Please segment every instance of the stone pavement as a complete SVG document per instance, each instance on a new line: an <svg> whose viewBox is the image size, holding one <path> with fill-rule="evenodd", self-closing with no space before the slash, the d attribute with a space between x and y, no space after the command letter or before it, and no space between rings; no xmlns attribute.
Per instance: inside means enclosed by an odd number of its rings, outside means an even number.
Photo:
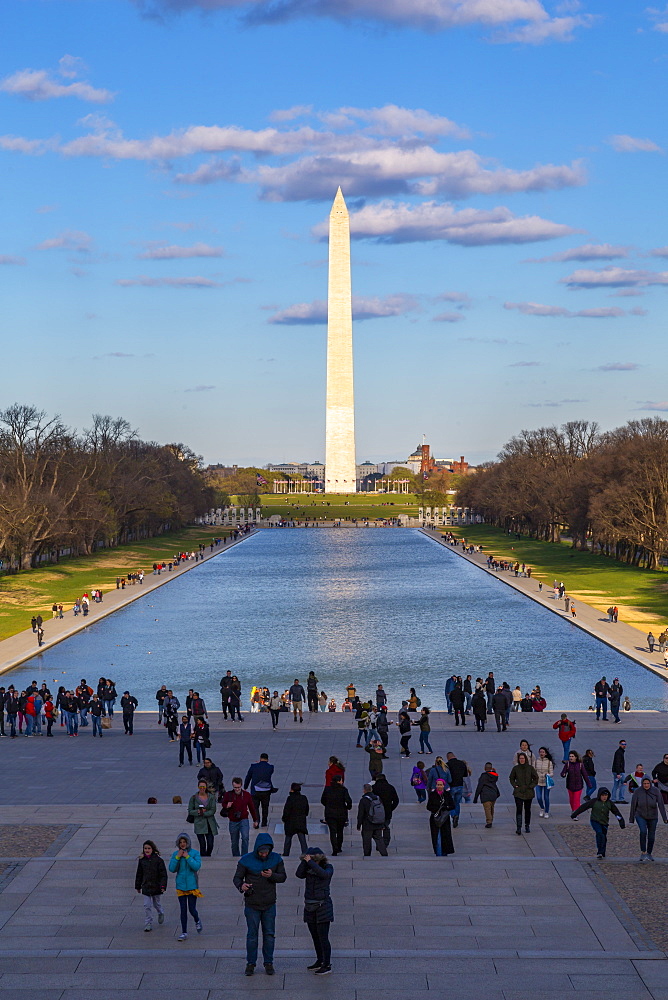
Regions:
<svg viewBox="0 0 668 1000"><path fill-rule="evenodd" d="M207 547L203 560L184 562L170 572L165 571L159 575L153 575L151 566L147 565L143 584L126 584L125 590L120 589L103 592L103 600L100 604L90 601L88 617L79 616L75 618L71 609L66 610L63 619L45 619L43 627L45 634L41 650L37 645L37 638L30 628L0 642L0 676L39 653L66 639L112 613L181 575L198 567L204 562L223 553L252 536L253 531L248 535L242 536L235 541L229 541L211 549ZM98 587L93 581L88 592ZM94 582L94 569L90 574Z"/></svg>
<svg viewBox="0 0 668 1000"><path fill-rule="evenodd" d="M553 594L552 581L543 580L543 591L538 591L538 578L515 577L513 572L488 570L486 564L489 550L471 555L464 552L460 546L452 546L444 540L441 530L422 528L422 533L478 567L489 575L523 594L554 613L569 620L576 626L668 681L668 671L664 664L664 658L657 648L650 654L642 632L638 628L624 623L621 619L616 623L609 621L606 613L582 600L577 593L573 598L578 616L574 619L565 609L565 601L561 599L555 600ZM656 637L661 630L660 626L654 624L651 628ZM620 605L620 614L624 615L624 607ZM565 596L571 596L568 588Z"/></svg>
<svg viewBox="0 0 668 1000"><path fill-rule="evenodd" d="M334 860L334 974L319 982L304 970L313 952L300 915L302 886L293 876L299 858L296 844L287 862L288 882L279 888L276 976L243 977L245 926L239 897L230 882L234 869L224 820L212 859L204 859L201 881L203 933L177 944L177 904L172 882L165 898L167 922L145 935L142 903L133 888L135 861L145 837L153 838L167 857L184 825L185 805L171 805L173 793L186 798L194 789L196 768L178 768L175 750L150 714L138 716L135 737L125 737L117 728L94 742L86 729L77 739L3 741L2 824L47 824L66 828L47 855L31 858L0 857L12 870L0 876L0 991L37 1000L152 1000L176 993L180 1000L229 1000L269 989L290 993L293 1000L324 994L340 1000L368 1000L369 992L390 1000L431 992L456 1000L482 993L487 1000L554 1000L581 996L601 1000L621 992L641 999L668 1000L668 961L591 861L572 856L555 829L569 817L559 778L549 821L534 817L531 834L517 837L507 775L520 737L556 748L551 713L513 717L507 734L456 729L445 713L434 713L432 743L436 752L454 751L470 763L475 779L487 758L499 767L501 795L494 829L485 830L481 806L465 805L454 837L456 855L438 859L431 853L427 814L417 803L408 778L417 753L408 761L399 759L396 733L391 736L386 772L401 794L388 858L363 859L354 823L347 830L343 855ZM354 722L342 713L308 716L302 726L283 715L279 732L273 733L265 715L248 716L243 725L212 718L212 755L229 780L266 748L277 768L269 828L282 849L280 814L290 780L301 779L312 806L308 839L328 848L319 799L328 755L335 752L347 765L346 782L356 802L366 775L366 753L355 748ZM668 740L661 713L634 713L618 727L581 716L576 746L596 749L600 782L608 777L613 748L622 735L628 740L627 764L642 760L649 769L661 758ZM668 855L647 871L647 878L664 880ZM146 805L149 793L158 796L158 805Z"/></svg>

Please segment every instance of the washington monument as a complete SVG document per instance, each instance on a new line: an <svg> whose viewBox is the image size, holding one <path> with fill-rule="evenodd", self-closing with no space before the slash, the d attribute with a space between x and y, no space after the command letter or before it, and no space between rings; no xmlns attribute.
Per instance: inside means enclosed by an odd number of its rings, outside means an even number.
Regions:
<svg viewBox="0 0 668 1000"><path fill-rule="evenodd" d="M327 348L325 493L356 493L356 467L354 421L353 361L349 214L339 186L329 217L328 335Z"/></svg>

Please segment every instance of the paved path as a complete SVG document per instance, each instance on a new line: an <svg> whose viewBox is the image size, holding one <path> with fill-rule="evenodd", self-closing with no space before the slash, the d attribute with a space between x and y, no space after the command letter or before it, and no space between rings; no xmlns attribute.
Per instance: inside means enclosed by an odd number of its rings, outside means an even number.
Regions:
<svg viewBox="0 0 668 1000"><path fill-rule="evenodd" d="M301 885L294 879L298 850L287 860L288 882L280 887L276 977L243 977L245 927L239 898L231 884L234 865L223 821L212 859L205 859L201 878L203 934L177 944L177 905L172 883L166 897L166 925L144 935L142 903L133 890L134 861L146 836L155 839L166 855L184 824L185 806L170 804L172 794L189 795L194 787L195 767L178 769L175 751L148 713L138 716L135 737L125 737L116 727L100 742L85 731L77 738L3 740L2 823L67 824L70 835L54 856L28 860L0 894L0 987L24 1000L157 1000L171 994L182 1000L229 1000L271 989L305 1000L323 995L341 1000L368 1000L370 992L390 1000L431 993L457 1000L481 994L488 1000L606 999L619 993L645 1000L668 1000L668 962L611 889L602 886L594 863L569 856L556 830L568 815L559 778L549 821L534 818L531 835L516 836L507 776L520 737L555 747L551 713L513 716L507 734L455 729L446 713L434 713L433 744L436 753L451 750L469 762L476 777L488 758L500 769L502 794L494 828L486 831L480 806L466 805L454 835L456 855L438 860L431 854L426 814L409 787L410 761L399 759L396 733L392 733L386 772L401 794L388 858L362 859L358 834L349 828L335 871L334 975L318 983L305 970L312 951L301 917ZM272 732L264 715L249 716L243 725L212 716L212 754L229 780L266 748L275 764L278 792L271 807L269 829L281 850L280 811L290 780L302 779L312 805L309 839L326 848L318 801L328 754L337 753L347 765L347 784L357 801L368 756L355 748L354 722L342 714L309 715L302 725L283 715L279 732ZM641 758L650 769L661 757L668 741L661 713L633 713L618 726L580 714L576 746L596 749L600 780L606 778L613 749L623 734L629 744L628 762ZM661 862L650 873L659 878L668 860L667 840L656 850ZM147 794L156 794L159 805L145 805Z"/></svg>
<svg viewBox="0 0 668 1000"><path fill-rule="evenodd" d="M555 600L553 594L552 581L543 581L542 593L538 588L538 580L534 577L529 578L517 577L510 571L496 572L487 568L486 562L489 552L469 554L464 552L461 546L453 546L446 542L440 530L423 528L422 532L436 542L445 546L459 557L467 560L489 575L532 599L554 613L571 621L577 626L664 679L668 681L668 671L665 667L663 655L657 650L651 655L639 629L620 621L610 622L607 615L579 598L575 599L577 618L573 619L570 613L565 611L565 601L561 599ZM652 629L657 636L661 630L655 625Z"/></svg>
<svg viewBox="0 0 668 1000"><path fill-rule="evenodd" d="M37 645L37 638L30 628L0 642L0 675L30 659L38 653L68 638L92 624L187 572L197 568L203 562L222 554L251 536L256 532L251 533L213 548L207 547L203 560L189 560L174 568L171 573L167 570L159 575L154 575L150 567L142 585L126 583L126 588L104 592L102 603L90 603L88 617L81 615L75 618L71 610L67 611L63 619L46 619L43 626L45 635L41 650ZM97 588L94 582L89 588L89 592Z"/></svg>

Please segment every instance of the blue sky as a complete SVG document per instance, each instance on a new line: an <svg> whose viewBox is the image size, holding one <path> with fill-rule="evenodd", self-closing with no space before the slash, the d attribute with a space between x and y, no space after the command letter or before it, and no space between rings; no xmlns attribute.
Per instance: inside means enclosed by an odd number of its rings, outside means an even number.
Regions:
<svg viewBox="0 0 668 1000"><path fill-rule="evenodd" d="M186 441L208 461L241 464L324 457L326 245L322 229L339 182L349 203L353 241L358 460L405 457L425 433L438 457L465 454L473 461L489 459L518 429L585 417L608 427L668 409L663 365L668 251L665 221L668 8L587 0L552 4L530 0L5 0L0 18L4 42L0 67L0 156L3 196L0 273L3 289L3 402L31 402L83 428L94 411L125 416L147 439Z"/></svg>

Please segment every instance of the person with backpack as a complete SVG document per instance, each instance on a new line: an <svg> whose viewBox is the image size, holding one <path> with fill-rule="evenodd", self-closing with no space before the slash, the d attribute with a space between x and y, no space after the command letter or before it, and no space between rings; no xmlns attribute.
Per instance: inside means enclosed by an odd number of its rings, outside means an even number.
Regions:
<svg viewBox="0 0 668 1000"><path fill-rule="evenodd" d="M426 807L430 814L430 830L434 855L439 856L446 856L454 853L454 847L452 837L450 816L454 805L453 799L446 787L444 779L437 778L434 789L429 794Z"/></svg>
<svg viewBox="0 0 668 1000"><path fill-rule="evenodd" d="M498 787L498 773L495 771L491 762L487 762L484 767L484 770L479 777L473 801L477 804L478 798L483 806L486 821L485 828L490 829L493 824L495 808L495 803L500 795Z"/></svg>
<svg viewBox="0 0 668 1000"><path fill-rule="evenodd" d="M385 810L379 796L374 793L371 785L367 783L363 787L363 794L358 804L357 825L357 830L361 832L364 857L369 857L371 853L371 845L374 840L379 855L388 856L387 848L384 841L383 832L385 824Z"/></svg>
<svg viewBox="0 0 668 1000"><path fill-rule="evenodd" d="M321 797L321 803L324 807L324 820L329 829L332 852L335 856L341 853L345 826L348 820L348 812L352 809L353 804L347 789L343 783L343 774L336 773L331 776L331 780L324 788Z"/></svg>
<svg viewBox="0 0 668 1000"><path fill-rule="evenodd" d="M145 921L144 932L152 932L152 910L155 909L158 915L158 924L164 924L164 912L160 896L165 893L167 886L167 873L165 865L158 849L152 840L146 840L143 845L142 854L138 860L135 881L135 890L142 895L145 913Z"/></svg>
<svg viewBox="0 0 668 1000"><path fill-rule="evenodd" d="M309 803L307 797L302 792L302 787L300 783L293 782L283 808L282 817L285 838L283 854L284 858L289 856L293 837L297 835L302 852L307 851L307 841L306 836L308 832L307 819L309 812Z"/></svg>
<svg viewBox="0 0 668 1000"><path fill-rule="evenodd" d="M566 713L562 713L560 719L553 724L553 729L557 730L559 738L562 744L563 751L562 758L562 763L567 763L570 746L572 740L576 734L576 727L575 722L568 719Z"/></svg>
<svg viewBox="0 0 668 1000"><path fill-rule="evenodd" d="M412 775L410 781L411 785L415 791L418 803L422 803L426 801L427 793L426 791L428 778L425 766L423 761L418 761L413 768Z"/></svg>

